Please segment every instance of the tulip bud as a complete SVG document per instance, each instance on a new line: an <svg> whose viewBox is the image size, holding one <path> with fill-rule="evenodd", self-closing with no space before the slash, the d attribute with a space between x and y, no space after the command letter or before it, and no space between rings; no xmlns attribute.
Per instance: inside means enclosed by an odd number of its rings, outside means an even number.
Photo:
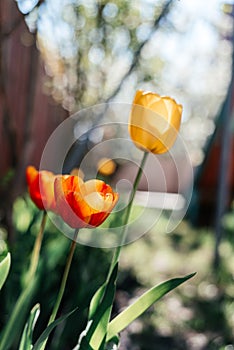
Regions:
<svg viewBox="0 0 234 350"><path fill-rule="evenodd" d="M155 154L161 154L167 152L173 145L177 137L181 122L182 108L181 104L177 104L175 100L169 97L162 97L155 93L138 90L136 93L133 103L130 116L129 127L129 133L135 145L144 151L151 152Z"/></svg>

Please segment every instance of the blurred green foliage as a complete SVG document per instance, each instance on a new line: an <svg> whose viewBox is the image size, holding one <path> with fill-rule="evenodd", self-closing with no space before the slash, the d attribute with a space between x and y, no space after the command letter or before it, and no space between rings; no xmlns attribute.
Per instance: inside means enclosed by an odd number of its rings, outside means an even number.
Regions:
<svg viewBox="0 0 234 350"><path fill-rule="evenodd" d="M220 246L222 261L219 271L212 271L214 239L214 232L207 228L194 229L189 223L183 220L172 234L164 234L167 221L167 217L161 217L160 223L143 238L125 248L122 257L122 270L123 276L122 289L119 293L119 301L120 305L130 299L134 298L141 293L142 286L149 287L161 280L177 274L185 275L189 271L197 271L197 276L164 298L163 303L159 303L153 307L138 321L126 331L126 338L131 339L132 349L147 350L152 349L148 343L157 345L157 349L163 350L168 349L207 349L212 350L231 349L234 342L234 285L233 281L234 271L234 247L233 243L234 213L230 211L224 219L225 237ZM126 281L133 281L137 282L134 289L124 288Z"/></svg>
<svg viewBox="0 0 234 350"><path fill-rule="evenodd" d="M164 298L163 302L159 302L124 331L121 336L122 350L152 350L157 343L157 349L189 349L197 349L226 350L228 345L233 344L234 312L234 301L233 268L234 264L233 245L233 213L229 213L224 219L224 225L226 229L226 235L221 245L222 262L218 275L212 271L212 254L214 242L213 231L206 229L194 229L186 221L182 222L172 234L164 234L167 221L167 216L162 216L156 226L142 238L123 248L120 260L120 271L117 291L113 314L118 312L149 288L165 279L197 271L197 276ZM112 254L112 250L92 248L78 244L75 254L65 294L60 312L64 314L77 306L82 313L75 313L67 320L56 328L49 346L49 350L70 350L76 344L79 334L83 329L86 321L89 302L94 292L105 279ZM5 324L23 285L31 251L39 228L42 213L38 211L27 196L16 199L14 206L14 223L16 230L16 240L14 245L11 249L12 257L12 265L9 278L1 292L0 305L0 330ZM44 238L39 269L39 284L30 306L31 308L38 301L41 305L41 312L34 335L36 339L47 323L60 281L70 244L70 240L57 230L52 223L48 221ZM8 247L4 242L1 246L1 254L4 255ZM7 239L3 236L2 243ZM12 349L17 348L15 343Z"/></svg>
<svg viewBox="0 0 234 350"><path fill-rule="evenodd" d="M62 313L68 312L78 306L81 312L78 319L76 314L70 318L68 322L56 328L53 338L53 344L50 344L50 349L71 349L76 343L79 334L83 329L88 305L93 294L99 286L104 281L109 265L110 254L103 250L77 245L77 246L69 278L68 285L61 310ZM12 265L9 277L1 293L0 304L0 330L2 329L7 320L19 294L24 285L26 273L35 238L38 232L42 213L38 211L26 195L24 198L19 198L15 201L13 218L16 231L15 242L14 247L11 247L12 257ZM57 230L49 221L46 226L45 235L43 242L38 274L39 278L38 287L29 307L28 312L35 303L39 302L41 306L41 313L35 331L36 338L46 326L56 295L59 286L70 244L70 240ZM16 349L17 340L11 349ZM5 244L4 248L6 251L7 247Z"/></svg>

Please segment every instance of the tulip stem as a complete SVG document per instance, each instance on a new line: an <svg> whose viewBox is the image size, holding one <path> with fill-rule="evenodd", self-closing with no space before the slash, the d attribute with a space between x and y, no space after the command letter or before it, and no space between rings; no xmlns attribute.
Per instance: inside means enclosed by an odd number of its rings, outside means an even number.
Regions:
<svg viewBox="0 0 234 350"><path fill-rule="evenodd" d="M76 230L75 233L74 238L71 243L70 248L69 254L67 259L63 275L60 287L55 304L51 315L49 321L48 325L54 321L57 315L58 310L64 293L68 276L70 269L71 264L76 246L76 241L78 234L78 230Z"/></svg>
<svg viewBox="0 0 234 350"><path fill-rule="evenodd" d="M130 215L133 203L138 186L142 175L144 166L146 162L148 154L150 154L148 152L144 152L143 156L136 175L130 197L130 200L126 208L126 210L124 218L122 225L121 242L117 248L115 250L112 261L108 277L108 280L114 267L119 260L119 258L122 246L124 243L128 226L127 225Z"/></svg>
<svg viewBox="0 0 234 350"><path fill-rule="evenodd" d="M70 246L69 255L68 255L64 271L60 286L59 291L57 295L57 298L55 303L47 326L49 326L55 319L57 315L63 296L65 291L66 285L67 280L71 265L76 246L76 241L78 234L79 230L77 228L75 231L74 237ZM45 348L48 338L47 339L44 343L41 348L41 350L45 349Z"/></svg>
<svg viewBox="0 0 234 350"><path fill-rule="evenodd" d="M30 265L29 270L27 274L26 280L26 284L31 281L31 280L34 276L37 269L38 264L39 260L40 252L43 238L44 232L47 216L47 212L45 211L44 210L43 214L39 232L36 239L31 257Z"/></svg>

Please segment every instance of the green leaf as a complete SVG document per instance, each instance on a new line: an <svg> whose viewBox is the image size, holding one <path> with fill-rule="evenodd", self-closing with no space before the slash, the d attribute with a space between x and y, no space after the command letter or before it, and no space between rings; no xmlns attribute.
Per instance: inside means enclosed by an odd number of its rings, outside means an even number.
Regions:
<svg viewBox="0 0 234 350"><path fill-rule="evenodd" d="M113 303L116 287L116 281L118 269L118 262L114 268L111 275L106 287L103 299L95 314L94 320L90 328L90 334L92 335L90 339L90 345L95 349L103 350L105 342L103 342L107 332L107 329L112 309Z"/></svg>
<svg viewBox="0 0 234 350"><path fill-rule="evenodd" d="M29 318L25 326L22 336L19 350L31 350L33 346L32 345L32 341L33 331L38 318L40 313L40 305L38 304L36 304L31 311L30 314Z"/></svg>
<svg viewBox="0 0 234 350"><path fill-rule="evenodd" d="M109 344L106 344L105 350L117 350L119 345L119 340L120 342L119 336L116 336L112 338L110 342L107 343Z"/></svg>
<svg viewBox="0 0 234 350"><path fill-rule="evenodd" d="M120 332L124 329L132 322L142 314L152 305L158 300L164 296L164 295L195 275L194 273L181 278L175 278L162 283L152 288L146 292L138 299L133 304L128 307L121 313L112 320L109 324L107 336L107 341L109 341Z"/></svg>
<svg viewBox="0 0 234 350"><path fill-rule="evenodd" d="M56 326L65 320L69 317L75 312L77 311L78 307L76 308L70 312L57 319L48 326L43 332L37 340L33 347L32 346L32 350L40 350L44 343L46 341L50 334Z"/></svg>
<svg viewBox="0 0 234 350"><path fill-rule="evenodd" d="M0 350L6 350L10 348L13 342L18 336L22 332L23 326L25 322L25 318L27 313L33 296L36 289L38 285L38 279L34 278L27 286L22 292L19 297L16 303L4 330L1 335L0 346Z"/></svg>
<svg viewBox="0 0 234 350"><path fill-rule="evenodd" d="M110 277L106 286L104 294L102 299L99 305L97 305L97 300L98 302L101 294L102 287L99 289L94 302L92 306L93 308L91 314L93 315L93 319L89 320L88 324L86 328L86 334L80 340L80 347L77 348L82 350L83 343L84 341L88 343L92 348L96 350L100 350L104 349L105 342L105 338L106 334L113 303L116 287L116 281L118 269L118 264L117 262L113 269ZM94 309L97 311L93 314Z"/></svg>
<svg viewBox="0 0 234 350"><path fill-rule="evenodd" d="M92 319L97 310L98 307L104 294L106 286L106 283L104 283L96 292L93 297L90 304L88 320Z"/></svg>
<svg viewBox="0 0 234 350"><path fill-rule="evenodd" d="M10 268L11 260L11 256L9 252L4 259L0 262L0 291L7 278Z"/></svg>
<svg viewBox="0 0 234 350"><path fill-rule="evenodd" d="M82 343L79 344L78 342L77 346L72 350L94 350L89 344L87 340L85 339L87 338L82 338Z"/></svg>

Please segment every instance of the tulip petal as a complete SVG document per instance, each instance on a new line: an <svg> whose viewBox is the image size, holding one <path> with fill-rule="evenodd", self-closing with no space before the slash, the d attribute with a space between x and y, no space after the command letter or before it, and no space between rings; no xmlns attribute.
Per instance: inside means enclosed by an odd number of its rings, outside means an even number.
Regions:
<svg viewBox="0 0 234 350"><path fill-rule="evenodd" d="M85 202L93 209L96 211L102 211L104 208L104 199L102 195L100 193L96 192L92 192L84 197Z"/></svg>
<svg viewBox="0 0 234 350"><path fill-rule="evenodd" d="M168 111L168 115L170 116L170 121L169 119L170 124L174 126L178 132L180 126L181 120L182 110L182 106L176 103L175 100L174 100L169 97L165 97L164 100L164 102L166 106Z"/></svg>
<svg viewBox="0 0 234 350"><path fill-rule="evenodd" d="M37 177L38 176L38 172L35 167L31 166L28 166L26 169L26 180L28 185L30 185Z"/></svg>
<svg viewBox="0 0 234 350"><path fill-rule="evenodd" d="M169 97L162 97L156 93L148 92L143 92L142 90L138 90L134 99L130 116L129 129L130 136L137 147L145 151L149 151L156 154L161 154L167 152L173 145L177 136L181 121L182 105L177 104L175 100Z"/></svg>
<svg viewBox="0 0 234 350"><path fill-rule="evenodd" d="M110 186L104 183L103 181L94 179L84 182L75 176L70 176L66 178L61 176L55 180L54 190L58 211L65 222L73 228L78 228L96 226L100 225L108 216L116 203L118 199L118 195L113 192Z"/></svg>
<svg viewBox="0 0 234 350"><path fill-rule="evenodd" d="M146 107L153 111L154 112L158 115L165 118L165 120L168 120L168 116L169 116L167 107L166 106L163 99L161 98L152 98L152 101Z"/></svg>
<svg viewBox="0 0 234 350"><path fill-rule="evenodd" d="M86 226L86 222L82 213L81 212L82 205L78 205L80 198L78 198L76 193L72 191L68 191L67 182L71 184L72 188L74 184L74 179L69 179L69 182L61 176L55 179L54 188L56 202L59 215L63 218L64 221L74 228L80 228ZM66 188L66 192L64 191L64 187Z"/></svg>
<svg viewBox="0 0 234 350"><path fill-rule="evenodd" d="M26 179L28 186L29 193L32 200L39 209L44 210L50 210L56 212L56 205L54 197L54 181L56 176L51 172L46 170L38 171L32 166L28 166L26 170Z"/></svg>

